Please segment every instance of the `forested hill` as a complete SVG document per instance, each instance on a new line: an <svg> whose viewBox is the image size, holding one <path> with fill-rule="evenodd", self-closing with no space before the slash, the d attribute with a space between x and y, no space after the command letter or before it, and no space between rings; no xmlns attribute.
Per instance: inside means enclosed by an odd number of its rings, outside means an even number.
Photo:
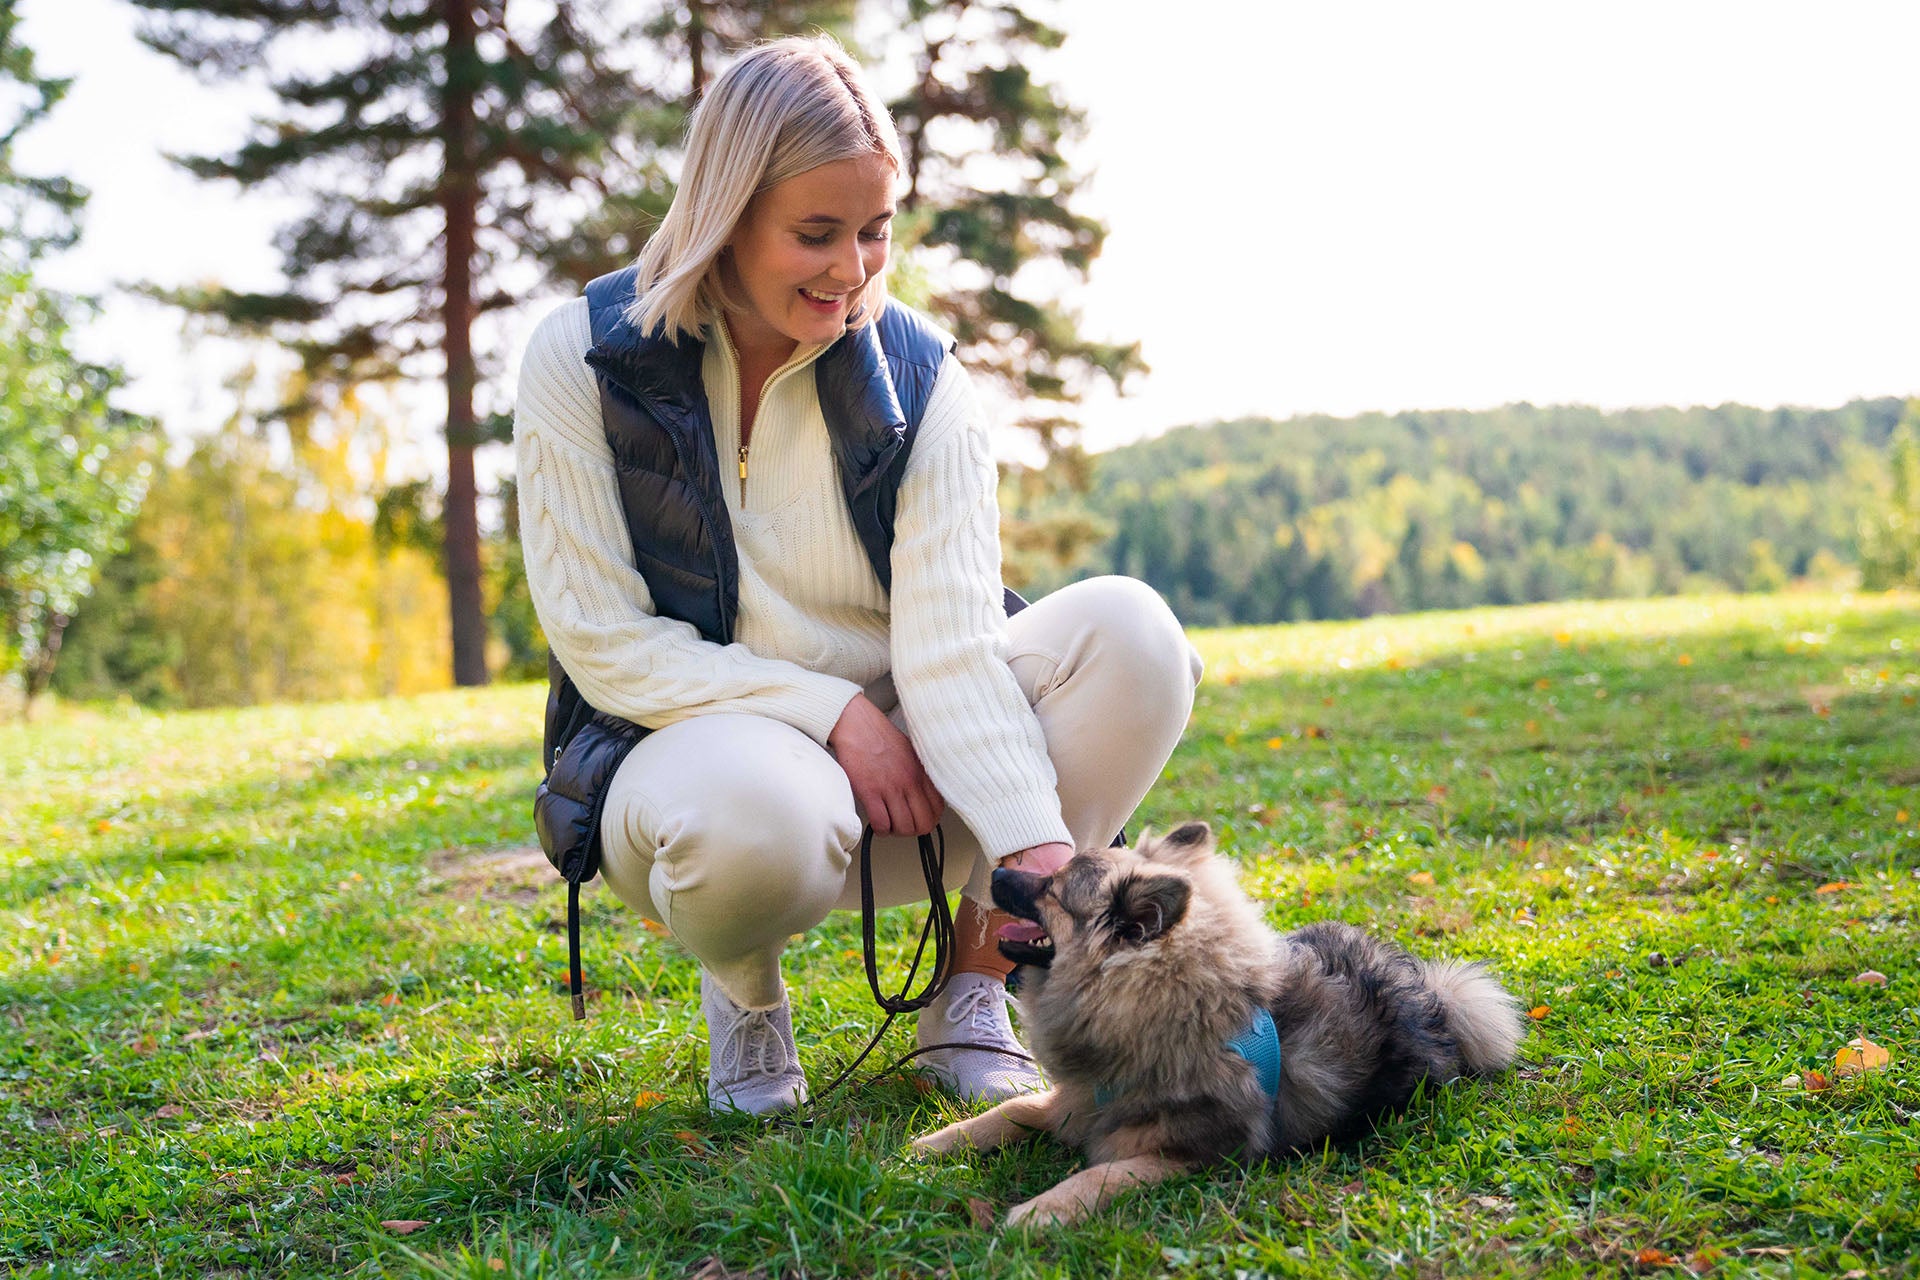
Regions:
<svg viewBox="0 0 1920 1280"><path fill-rule="evenodd" d="M1254 623L1445 607L1672 592L1694 588L1771 589L1798 577L1832 578L1853 561L1859 495L1871 487L1904 402L1886 397L1827 410L1720 407L1603 412L1589 407L1516 404L1492 410L1239 421L1187 428L1098 456L1087 504L1115 530L1093 558L1092 569L1140 576L1165 594L1188 624Z"/></svg>

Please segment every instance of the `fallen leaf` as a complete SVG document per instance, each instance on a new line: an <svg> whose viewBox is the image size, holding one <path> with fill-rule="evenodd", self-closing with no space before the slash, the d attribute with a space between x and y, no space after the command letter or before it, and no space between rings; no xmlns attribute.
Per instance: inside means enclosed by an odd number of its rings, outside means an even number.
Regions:
<svg viewBox="0 0 1920 1280"><path fill-rule="evenodd" d="M1491 1210L1503 1210L1510 1209L1514 1203L1512 1198L1490 1195L1476 1195L1471 1198L1473 1203L1480 1207Z"/></svg>
<svg viewBox="0 0 1920 1280"><path fill-rule="evenodd" d="M664 1101L664 1095L658 1092L648 1090L644 1090L637 1093L634 1100L634 1107L639 1108L646 1108L654 1106Z"/></svg>
<svg viewBox="0 0 1920 1280"><path fill-rule="evenodd" d="M184 1113L184 1108L178 1103L169 1103L161 1106L154 1113L156 1118L167 1119L180 1118Z"/></svg>
<svg viewBox="0 0 1920 1280"><path fill-rule="evenodd" d="M1693 1271L1704 1271L1710 1269L1719 1263L1724 1257L1723 1251L1715 1246L1705 1246L1688 1255L1687 1264Z"/></svg>
<svg viewBox="0 0 1920 1280"><path fill-rule="evenodd" d="M386 1006L393 1006L401 1003L402 998L398 993L390 992L380 997L379 1004Z"/></svg>
<svg viewBox="0 0 1920 1280"><path fill-rule="evenodd" d="M190 1043L205 1039L217 1034L217 1029L200 1029L187 1033L183 1038L184 1042Z"/></svg>
<svg viewBox="0 0 1920 1280"><path fill-rule="evenodd" d="M1543 1004L1534 1007L1528 1010L1528 1017L1533 1020L1538 1021L1546 1019L1550 1011L1550 1006Z"/></svg>
<svg viewBox="0 0 1920 1280"><path fill-rule="evenodd" d="M1659 1249L1650 1247L1641 1249L1635 1256L1635 1260L1638 1265L1645 1267L1662 1267L1674 1265L1675 1259L1670 1255Z"/></svg>
<svg viewBox="0 0 1920 1280"><path fill-rule="evenodd" d="M1362 1179L1357 1178L1343 1185L1340 1189L1343 1194L1351 1196L1360 1194L1364 1189L1364 1184Z"/></svg>
<svg viewBox="0 0 1920 1280"><path fill-rule="evenodd" d="M1686 653L1681 653L1677 659L1677 664L1684 667L1692 665L1693 660L1690 654Z"/></svg>
<svg viewBox="0 0 1920 1280"><path fill-rule="evenodd" d="M1801 1072L1801 1080L1804 1089L1809 1092L1816 1092L1828 1090L1831 1086L1827 1077L1822 1072L1810 1070Z"/></svg>
<svg viewBox="0 0 1920 1280"><path fill-rule="evenodd" d="M1609 979L1616 979L1622 976L1622 971L1615 969L1610 969L1605 972L1605 977Z"/></svg>
<svg viewBox="0 0 1920 1280"><path fill-rule="evenodd" d="M1536 720L1529 719L1524 723L1524 731L1530 734L1537 733L1539 726Z"/></svg>
<svg viewBox="0 0 1920 1280"><path fill-rule="evenodd" d="M1842 881L1824 883L1814 890L1815 894L1820 895L1836 893L1855 887L1854 882Z"/></svg>
<svg viewBox="0 0 1920 1280"><path fill-rule="evenodd" d="M994 1205L985 1199L977 1196L967 1198L966 1203L970 1219L975 1228L981 1230L991 1230L997 1222L997 1213Z"/></svg>
<svg viewBox="0 0 1920 1280"><path fill-rule="evenodd" d="M496 1272L505 1270L506 1264L504 1260L496 1258L491 1258L487 1260L489 1269Z"/></svg>
<svg viewBox="0 0 1920 1280"><path fill-rule="evenodd" d="M1276 735L1266 740L1266 745L1269 750L1281 750L1285 745L1285 739Z"/></svg>
<svg viewBox="0 0 1920 1280"><path fill-rule="evenodd" d="M1906 822L1910 816L1907 810L1902 809L1897 811L1895 817L1896 822Z"/></svg>
<svg viewBox="0 0 1920 1280"><path fill-rule="evenodd" d="M1746 749L1750 747L1752 741L1750 736L1742 734L1738 739L1738 746L1742 749Z"/></svg>
<svg viewBox="0 0 1920 1280"><path fill-rule="evenodd" d="M1885 986L1888 980L1886 975L1876 970L1868 969L1856 975L1852 980L1856 984L1879 986Z"/></svg>
<svg viewBox="0 0 1920 1280"><path fill-rule="evenodd" d="M1857 1037L1836 1053L1836 1075L1845 1077L1885 1068L1890 1062L1890 1051L1862 1037Z"/></svg>
<svg viewBox="0 0 1920 1280"><path fill-rule="evenodd" d="M1409 883L1420 885L1431 885L1435 884L1435 878L1431 872L1422 870L1411 873L1408 877Z"/></svg>
<svg viewBox="0 0 1920 1280"><path fill-rule="evenodd" d="M379 1224L395 1234L402 1235L408 1235L430 1224L423 1220L384 1220Z"/></svg>

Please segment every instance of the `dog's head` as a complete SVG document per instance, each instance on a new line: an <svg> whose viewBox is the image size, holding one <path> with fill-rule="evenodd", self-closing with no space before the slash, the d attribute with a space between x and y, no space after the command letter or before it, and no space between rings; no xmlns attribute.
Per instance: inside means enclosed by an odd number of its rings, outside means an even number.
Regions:
<svg viewBox="0 0 1920 1280"><path fill-rule="evenodd" d="M1000 952L1018 965L1048 970L1069 955L1078 964L1102 966L1118 958L1137 957L1158 946L1187 919L1196 899L1210 888L1204 871L1213 861L1213 836L1207 824L1195 821L1160 837L1144 835L1134 849L1112 848L1079 854L1049 877L1008 869L995 870L992 877L992 897L997 906L1030 926L998 941Z"/></svg>

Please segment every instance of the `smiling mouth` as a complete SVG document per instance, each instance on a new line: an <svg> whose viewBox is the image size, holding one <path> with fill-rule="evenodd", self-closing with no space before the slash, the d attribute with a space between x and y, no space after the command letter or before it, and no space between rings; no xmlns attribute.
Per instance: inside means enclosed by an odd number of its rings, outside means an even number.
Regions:
<svg viewBox="0 0 1920 1280"><path fill-rule="evenodd" d="M803 297L817 306L826 307L838 307L845 297L845 294L826 294L802 287L798 290Z"/></svg>

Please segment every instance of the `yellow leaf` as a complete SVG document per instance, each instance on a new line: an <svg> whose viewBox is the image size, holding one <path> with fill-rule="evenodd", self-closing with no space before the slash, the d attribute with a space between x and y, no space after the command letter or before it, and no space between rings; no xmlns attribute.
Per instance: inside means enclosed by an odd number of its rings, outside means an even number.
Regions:
<svg viewBox="0 0 1920 1280"><path fill-rule="evenodd" d="M1692 666L1693 660L1690 654L1682 653L1677 657L1677 664L1683 667Z"/></svg>
<svg viewBox="0 0 1920 1280"><path fill-rule="evenodd" d="M1890 1063L1890 1054L1886 1049L1862 1037L1857 1037L1836 1053L1836 1076L1850 1076L1884 1068Z"/></svg>
<svg viewBox="0 0 1920 1280"><path fill-rule="evenodd" d="M1538 1021L1544 1020L1548 1017L1550 1010L1550 1006L1542 1004L1534 1007L1528 1010L1528 1017L1533 1020Z"/></svg>
<svg viewBox="0 0 1920 1280"><path fill-rule="evenodd" d="M1824 883L1814 890L1815 894L1820 895L1837 893L1856 886L1853 882L1841 881Z"/></svg>
<svg viewBox="0 0 1920 1280"><path fill-rule="evenodd" d="M1551 681L1547 678L1543 677L1536 680L1534 684L1535 689L1543 691L1551 687Z"/></svg>
<svg viewBox="0 0 1920 1280"><path fill-rule="evenodd" d="M1269 750L1279 750L1285 746L1285 739L1281 737L1275 736L1266 740L1266 745Z"/></svg>
<svg viewBox="0 0 1920 1280"><path fill-rule="evenodd" d="M1895 817L1896 822L1906 822L1910 816L1907 810L1903 809L1897 811Z"/></svg>
<svg viewBox="0 0 1920 1280"><path fill-rule="evenodd" d="M1538 732L1538 721L1530 719L1525 722L1524 728L1526 732L1530 734Z"/></svg>
<svg viewBox="0 0 1920 1280"><path fill-rule="evenodd" d="M1435 878L1430 871L1421 870L1411 873L1408 878L1410 883L1421 885L1434 885Z"/></svg>
<svg viewBox="0 0 1920 1280"><path fill-rule="evenodd" d="M642 1090L636 1094L634 1104L635 1108L648 1108L656 1105L664 1101L664 1095L658 1092L647 1090Z"/></svg>
<svg viewBox="0 0 1920 1280"><path fill-rule="evenodd" d="M1664 1267L1674 1265L1675 1259L1670 1255L1656 1248L1642 1248L1635 1256L1635 1260L1638 1265L1645 1267Z"/></svg>
<svg viewBox="0 0 1920 1280"><path fill-rule="evenodd" d="M1830 1082L1824 1074L1818 1071L1802 1071L1801 1080L1804 1090L1811 1092L1825 1091L1830 1088Z"/></svg>

